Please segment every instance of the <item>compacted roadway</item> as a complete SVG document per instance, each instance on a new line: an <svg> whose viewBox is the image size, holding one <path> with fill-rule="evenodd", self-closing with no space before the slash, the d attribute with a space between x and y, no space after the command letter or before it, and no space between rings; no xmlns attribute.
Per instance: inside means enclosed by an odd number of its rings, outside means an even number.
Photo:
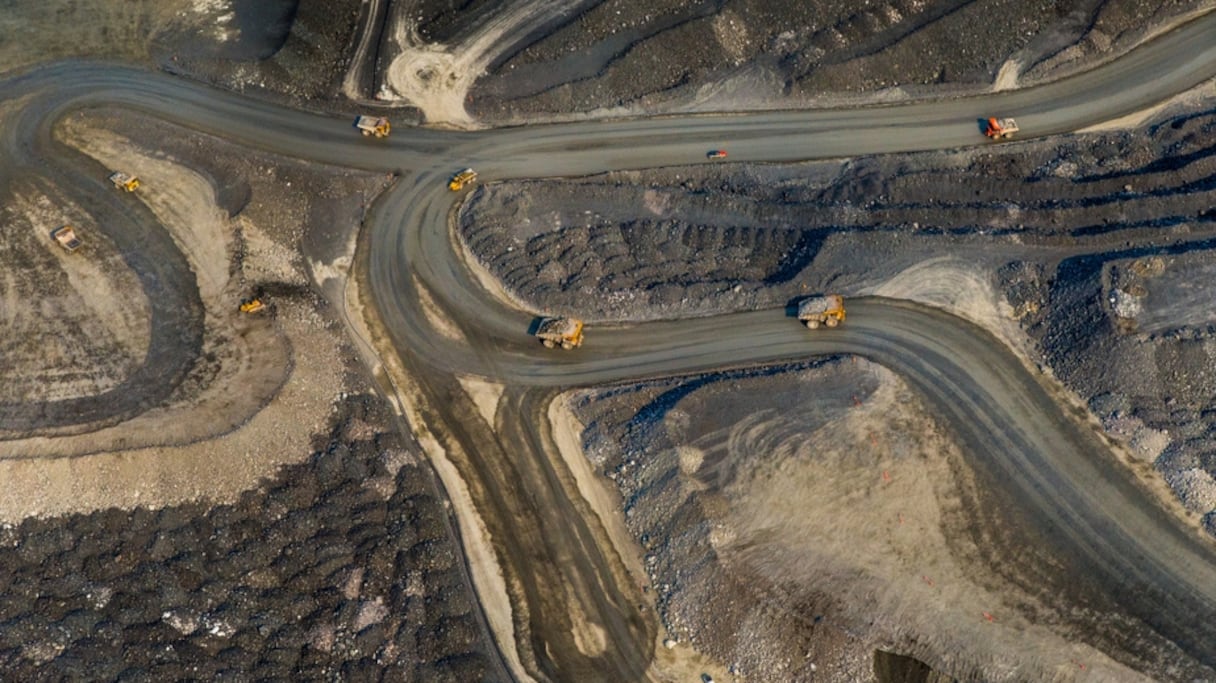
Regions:
<svg viewBox="0 0 1216 683"><path fill-rule="evenodd" d="M958 437L977 471L1003 482L1024 518L1050 531L1050 550L1120 607L1201 664L1216 670L1216 557L1211 544L1159 507L1113 459L1099 434L1062 406L1050 389L986 331L947 313L903 301L855 299L847 328L810 335L778 309L632 326L596 326L579 353L548 354L526 334L532 315L499 301L478 284L453 236L449 218L456 196L445 188L449 174L468 165L477 168L484 180L554 176L699 163L706 149L723 143L738 161L784 161L963 146L980 142L979 121L990 115L1016 115L1026 137L1068 131L1142 109L1216 76L1216 14L1208 14L1089 72L1050 85L974 98L857 109L584 122L464 133L398 128L388 141L361 140L350 128L350 119L295 112L164 75L97 64L63 61L0 82L0 98L26 98L3 134L6 173L33 173L74 182L64 191L124 214L124 221L102 221L121 245L125 230L168 239L149 212L117 207L90 178L100 169L50 139L50 125L63 114L90 105L126 107L272 153L334 165L400 174L370 214L361 261L384 330L423 397L423 419L463 455L455 460L491 533L513 600L519 656L531 676L556 680L637 680L647 678L658 625L640 606L639 590L559 464L540 420L544 403L564 387L789 360L822 354L858 354L899 372ZM115 400L93 402L87 420L119 419L166 392L159 367L179 372L199 350L190 330L202 325L193 278L178 257L139 274L153 308L153 335L147 363ZM455 383L457 374L481 376L508 386L494 425L487 425ZM32 407L0 406L0 429L22 429L37 417L49 428L80 422L71 406L49 402ZM591 651L576 635L580 625L593 624L605 641ZM432 325L437 314L464 333L457 342ZM133 268L147 267L132 251L124 249Z"/></svg>

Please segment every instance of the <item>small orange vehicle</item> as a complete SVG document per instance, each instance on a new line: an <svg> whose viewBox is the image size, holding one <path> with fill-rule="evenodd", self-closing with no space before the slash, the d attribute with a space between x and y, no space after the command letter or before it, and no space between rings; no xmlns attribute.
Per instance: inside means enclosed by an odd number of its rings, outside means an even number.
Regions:
<svg viewBox="0 0 1216 683"><path fill-rule="evenodd" d="M984 134L991 139L997 140L1010 138L1015 133L1019 131L1019 127L1013 118L1002 118L990 117L987 121L987 125Z"/></svg>

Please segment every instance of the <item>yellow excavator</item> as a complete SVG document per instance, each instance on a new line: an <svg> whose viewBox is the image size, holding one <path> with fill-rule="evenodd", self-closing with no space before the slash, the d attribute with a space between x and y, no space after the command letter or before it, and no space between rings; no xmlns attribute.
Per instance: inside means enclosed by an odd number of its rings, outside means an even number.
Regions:
<svg viewBox="0 0 1216 683"><path fill-rule="evenodd" d="M255 297L242 300L239 307L240 313L251 314L264 310L265 305L260 298Z"/></svg>

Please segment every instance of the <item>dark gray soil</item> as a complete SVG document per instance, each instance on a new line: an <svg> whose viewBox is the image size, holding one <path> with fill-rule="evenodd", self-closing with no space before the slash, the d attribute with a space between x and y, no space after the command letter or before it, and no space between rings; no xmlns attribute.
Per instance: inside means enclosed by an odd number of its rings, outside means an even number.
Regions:
<svg viewBox="0 0 1216 683"><path fill-rule="evenodd" d="M1018 59L1028 81L1053 78L1124 50L1143 38L1151 27L1203 4L1197 0L1064 0L1060 2L1027 2L1016 0L890 0L871 2L744 0L664 1L647 3L605 0L493 67L472 92L471 114L489 121L523 120L529 114L551 115L623 106L652 111L684 106L721 110L797 106L823 96L874 92L898 86L909 94L972 90L990 85L1006 59ZM455 25L436 17L435 33L450 36Z"/></svg>
<svg viewBox="0 0 1216 683"><path fill-rule="evenodd" d="M738 536L715 546L711 536L734 525L735 505L756 492L745 484L752 472L769 468L788 474L816 462L816 477L833 477L831 459L819 463L815 448L790 451L787 445L841 420L855 404L868 402L876 387L875 378L842 359L826 359L804 364L715 373L589 390L576 395L574 407L584 426L582 445L595 466L620 491L626 525L640 546L665 631L751 680L858 680L869 663L880 682L953 680L942 671L964 680L1045 680L1025 669L992 671L973 653L937 643L932 635L891 625L892 615L842 599L847 584L867 582L864 560L852 569L814 572L815 580L776 580L741 558L739 548L761 543L760 554L773 563L793 545L801 562L814 562L822 551L814 535L799 541L769 543L762 534ZM1070 642L1087 643L1137 671L1166 680L1206 680L1212 670L1184 655L1143 621L1131 616L1089 579L1098 572L1073 569L1070 558L1051 554L1050 531L1021 517L998 483L973 476L964 457L946 456L953 473L938 491L942 530L953 561L970 568L969 580L1005 596L1004 610L1020 612L1025 621L1046 626ZM837 514L809 495L796 513L814 523ZM705 455L691 472L678 453L686 447ZM858 659L877 642L911 655L874 651L872 663ZM789 529L775 511L766 532L778 536ZM910 458L924 457L905 444L891 451ZM731 445L740 433L751 448Z"/></svg>
<svg viewBox="0 0 1216 683"><path fill-rule="evenodd" d="M459 549L449 535L443 511L425 471L409 463L394 474L383 454L409 448L397 434L390 414L373 394L347 397L329 434L314 439L315 451L305 464L289 467L232 505L190 504L157 510L109 511L27 522L0 530L0 667L6 680L371 680L460 682L486 680L490 667L472 599L463 582ZM357 419L379 426L371 438L352 439L346 428ZM387 479L385 490L368 485L378 478Z"/></svg>
<svg viewBox="0 0 1216 683"><path fill-rule="evenodd" d="M1036 255L1037 266L1024 258L1000 271L1015 302L1046 295L1041 281L1050 262L1074 252L1105 252L1132 240L1149 248L1194 238L1213 223L1210 155L1204 144L1215 118L1206 113L1173 118L1144 132L1071 137L1055 143L1037 142L942 153L900 155L791 165L699 166L645 173L626 172L562 181L498 183L480 188L460 211L460 232L470 249L527 302L579 309L592 318L647 318L781 304L805 290L851 289L881 281L901 267L946 252L980 258L998 268L1010 261L1009 254ZM1179 249L1206 248L1202 242Z"/></svg>
<svg viewBox="0 0 1216 683"><path fill-rule="evenodd" d="M831 289L851 294L881 282L908 265L939 255L955 255L989 271L1048 366L1104 419L1133 417L1168 435L1168 446L1155 463L1185 502L1200 515L1216 504L1178 475L1191 467L1216 475L1216 373L1210 344L1215 321L1201 301L1178 313L1178 324L1156 321L1148 332L1111 312L1112 282L1137 296L1183 297L1185 281L1161 291L1164 280L1131 280L1151 257L1162 259L1166 275L1185 266L1203 283L1216 246L1216 159L1209 141L1216 130L1216 111L1175 115L1142 129L939 153L900 155L788 166L700 166L674 171L611 174L567 181L491 184L478 189L461 213L459 230L468 247L521 299L540 309L576 310L592 319L643 319L782 305L803 292Z"/></svg>
<svg viewBox="0 0 1216 683"><path fill-rule="evenodd" d="M296 102L315 99L333 99L337 94L357 36L359 14L362 3L358 0L236 0L233 5L236 38L230 41L217 41L212 34L214 27L205 25L179 27L152 37L150 52L152 59L164 69L223 87L266 97L287 97Z"/></svg>
<svg viewBox="0 0 1216 683"><path fill-rule="evenodd" d="M287 468L233 505L192 504L153 510L118 511L28 521L0 532L0 569L7 578L0 594L0 678L7 680L316 680L475 681L495 679L494 646L485 638L475 598L466 582L463 559L429 468L417 464L415 447L404 439L399 424L349 359L344 386L355 387L336 408L327 432L314 436L312 453L305 463ZM383 177L316 167L250 153L225 142L126 112L95 110L79 116L134 139L158 140L158 154L189 167L212 181L220 206L232 216L244 215L280 245L332 262L361 218L364 205L382 188ZM242 281L246 291L261 291L271 303L312 309L319 323L337 327L320 295L297 281ZM190 374L169 386L179 401L184 387L205 388L206 380L192 380L208 360L180 347ZM239 234L229 264L233 278L241 278L244 255ZM350 433L355 422L375 427L371 436Z"/></svg>

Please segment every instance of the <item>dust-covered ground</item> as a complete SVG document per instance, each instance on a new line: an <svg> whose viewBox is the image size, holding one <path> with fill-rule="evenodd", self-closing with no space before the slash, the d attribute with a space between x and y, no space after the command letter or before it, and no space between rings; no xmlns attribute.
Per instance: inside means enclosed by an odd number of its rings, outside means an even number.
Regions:
<svg viewBox="0 0 1216 683"><path fill-rule="evenodd" d="M101 109L72 115L59 123L55 137L90 156L100 177L114 167L140 175L142 187L117 201L146 206L186 260L203 314L200 346L178 348L189 370L160 404L140 405L141 396L124 396L140 413L117 424L25 433L7 428L0 464L6 483L0 563L9 579L0 590L0 659L8 676L21 680L90 678L209 679L248 675L272 680L381 677L397 680L482 680L495 677L497 669L443 498L347 339L341 315L314 287L318 281L346 278L363 210L389 179L270 158L136 115ZM106 224L112 213L81 205L72 192L33 178L7 187L2 296L5 327L4 401L47 401L105 390L148 361L149 298L110 235L133 226ZM49 231L67 221L75 226L84 246L69 254L50 240ZM252 316L237 312L237 302L257 292L270 307ZM19 352L40 338L58 353Z"/></svg>
<svg viewBox="0 0 1216 683"><path fill-rule="evenodd" d="M423 108L429 119L461 123L461 106L472 119L487 122L517 122L582 113L632 114L661 111L715 111L804 106L860 97L885 100L1025 85L1059 77L1122 52L1177 19L1208 6L1200 0L1070 0L1048 3L1007 0L891 0L875 2L779 2L772 0L722 0L710 2L493 2L453 3L419 0L391 3L401 7L398 23L385 31L383 91ZM422 89L413 66L434 70Z"/></svg>
<svg viewBox="0 0 1216 683"><path fill-rule="evenodd" d="M318 98L333 99L348 65L362 2L355 0L125 0L118 2L75 0L51 0L32 2L9 0L0 4L0 69L15 70L62 58L118 60L149 68L162 69L223 87L265 97L288 97L297 102Z"/></svg>
<svg viewBox="0 0 1216 683"><path fill-rule="evenodd" d="M88 433L17 429L4 435L6 494L0 560L10 580L0 592L0 659L14 678L219 678L244 672L270 679L478 680L492 676L491 653L439 495L345 342L341 311L318 295L314 284L350 267L349 249L333 226L354 225L382 180L294 166L139 119L105 113L67 122L58 135L108 167L136 171L148 184L136 196L170 232L198 284L186 307L200 321L182 374L163 397L121 424L90 424ZM1185 240L1210 223L1209 114L1172 119L1143 136L1112 133L1071 143L1018 146L1020 158L986 151L784 167L699 171L674 184L653 173L541 185L494 186L475 195L462 220L465 237L522 300L604 303L595 316L648 318L783 303L792 295L831 287L850 293L890 288L973 315L1056 370L1133 449L1157 461L1191 510L1211 510L1210 381L1197 368L1211 359L1202 281L1209 268L1204 245L1168 253L1144 252L1160 231ZM997 0L781 5L754 0L700 4L435 2L190 0L109 2L0 3L0 63L9 71L60 58L99 58L161 69L257 96L332 106L339 92L417 106L430 121L467 125L579 114L778 107L1006 87L1054 78L1119 52L1204 3L1079 0L1046 6ZM622 487L685 500L673 520L629 520L651 561L668 630L752 678L782 679L820 667L842 680L916 667L872 652L876 646L917 654L941 669L1068 676L1083 666L1110 680L1127 672L1084 646L1015 632L1041 603L995 614L988 607L1009 577L976 580L966 557L941 564L957 513L966 472L946 469L951 447L912 406L901 422L865 433L898 445L876 461L825 446L809 456L796 442L822 424L785 425L736 406L722 409L720 424L690 424L707 437L617 477ZM114 390L146 357L153 308L100 213L45 180L20 180L5 188L0 405L64 399ZM860 527L805 528L776 484L821 491L826 502L889 518L879 487L907 485L925 522L911 540ZM788 375L850 385L873 407L903 397L901 385L878 370L827 365ZM776 433L784 445L767 469L731 468L695 452L755 453ZM852 500L839 484L817 490L808 459L845 479L870 475L872 485ZM70 256L49 243L50 228L76 224L86 247ZM233 311L237 300L260 289L276 314L245 318ZM909 624L958 622L919 645L880 606ZM865 540L864 564L843 563L840 534ZM588 393L582 406L594 452L597 413L610 403ZM1148 371L1107 372L1091 359L1101 352ZM373 60L376 74L351 86L351 56ZM714 442L734 417L759 438ZM713 623L744 623L754 642L706 630ZM756 502L720 528L724 505L750 496ZM821 595L818 574L830 576L843 595ZM968 661L942 660L954 646L967 647ZM779 528L801 543L777 544L768 529ZM1133 665L1151 667L1161 656L1149 648ZM998 634L975 648L974 625ZM852 410L839 395L824 411ZM915 574L925 561L940 575ZM1071 343L1094 355L1069 356Z"/></svg>
<svg viewBox="0 0 1216 683"><path fill-rule="evenodd" d="M965 150L789 165L705 166L557 181L488 184L474 191L459 215L459 232L471 252L505 283L508 295L531 308L575 313L593 320L649 319L782 306L804 293L828 290L909 298L942 306L990 328L1029 362L1055 374L1135 456L1153 464L1177 497L1216 532L1213 447L1216 352L1208 273L1215 261L1213 161L1209 141L1216 124L1210 85L1182 106L1136 129ZM875 482L895 452L950 452L950 444L924 445L933 425L908 418L889 426L887 416L865 422L868 429L887 430L893 446L832 456L831 431L803 415L848 413L827 368L809 374L801 394L785 394L786 373L701 378L582 394L578 404L590 455L620 488L632 533L647 555L667 628L747 675L781 679L784 665L807 675L809 664L869 672L875 647L913 653L945 671L986 680L1067 677L1071 660L1094 667L1089 655L1053 649L1053 637L1119 652L1117 632L1083 627L1086 615L1044 613L1034 597L1022 615L1028 622L1064 625L1040 642L1045 651L995 638L996 651L951 640L961 616L922 621L911 590L885 582L934 576L912 568L896 546L863 544L875 528L817 517L815 508L887 526L900 513L884 507ZM1146 647L1127 665L1153 675L1179 679L1167 649ZM941 507L968 484L955 466L925 474ZM984 514L981 507L926 523L959 554L959 520ZM846 660L800 659L809 647L793 636L839 640ZM778 508L795 499L818 525L810 537L788 527ZM776 477L718 464L727 452L751 464L794 461ZM1029 581L1004 575L983 587L1008 601ZM959 593L960 609L974 613L980 594L969 587ZM995 554L989 552L966 576L991 576ZM815 464L814 475L800 480L792 452ZM861 398L867 383L850 377L841 381ZM1095 679L1131 676L1117 667ZM721 624L746 624L737 638ZM834 396L835 408L819 406L820 395ZM681 407L686 395L713 397ZM752 640L748 628L763 628L766 636ZM908 491L901 505L926 498ZM822 492L816 476L832 483ZM832 506L815 507L822 495Z"/></svg>
<svg viewBox="0 0 1216 683"><path fill-rule="evenodd" d="M737 680L898 681L911 663L894 666L876 652L884 648L912 655L961 680L1142 680L1140 674L1103 655L1132 640L1142 640L1131 662L1139 671L1181 675L1177 653L1131 622L1094 632L1089 611L1055 599L1065 580L1044 575L1042 567L1053 563L1008 529L995 532L974 506L982 495L948 433L938 428L913 394L889 370L847 356L790 367L695 376L575 393L570 400L585 428L582 435L586 456L619 488L627 526L645 551L644 563L670 641L678 648L689 646L726 665ZM1008 513L1000 524L1014 529L1017 517Z"/></svg>

